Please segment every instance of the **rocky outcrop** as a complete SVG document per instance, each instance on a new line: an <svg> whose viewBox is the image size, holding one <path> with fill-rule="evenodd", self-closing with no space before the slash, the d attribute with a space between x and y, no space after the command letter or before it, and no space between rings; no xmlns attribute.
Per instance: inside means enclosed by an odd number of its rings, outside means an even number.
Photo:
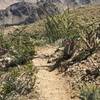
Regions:
<svg viewBox="0 0 100 100"><path fill-rule="evenodd" d="M0 13L0 25L8 25L23 24L27 24L32 23L41 18L48 15L52 15L55 14L59 12L58 8L57 8L55 3L51 2L47 3L49 2L38 2L37 4L26 2L17 2L19 3L15 3L11 5L4 10L1 10Z"/></svg>
<svg viewBox="0 0 100 100"><path fill-rule="evenodd" d="M64 9L69 5L71 6L72 5L79 5L91 3L94 0L38 0L38 2L35 0L30 0L28 1L30 2L25 2L29 0L21 0L23 1L21 2L22 1L19 2L15 0L11 0L13 1L8 3L9 4L13 4L9 6L4 10L0 10L0 25L14 25L23 24L27 24L35 22L35 21L40 19L46 16L55 14L63 11L61 10ZM1 1L3 0L0 0L0 6L1 6L0 9L2 6L2 4L6 3L5 4L10 0L6 1L8 0ZM63 5L64 6L59 6L59 4ZM94 1L97 2L98 2L98 0Z"/></svg>

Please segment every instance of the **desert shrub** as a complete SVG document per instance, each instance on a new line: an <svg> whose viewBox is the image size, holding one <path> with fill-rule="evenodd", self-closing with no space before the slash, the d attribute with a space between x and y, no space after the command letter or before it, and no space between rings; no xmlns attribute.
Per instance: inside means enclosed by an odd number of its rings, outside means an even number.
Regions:
<svg viewBox="0 0 100 100"><path fill-rule="evenodd" d="M83 100L100 100L100 88L98 84L98 86L92 83L87 83L89 84L86 83L81 87L80 92L80 99Z"/></svg>
<svg viewBox="0 0 100 100"><path fill-rule="evenodd" d="M23 31L25 30L18 31L20 30L16 30L12 33L10 33L6 35L2 34L4 33L0 34L3 36L0 38L1 45L0 43L1 48L7 49L7 51L6 55L7 53L6 57L9 56L7 57L13 58L12 64L11 65L15 64L14 65L22 64L33 58L34 52L35 54L34 45L31 34L30 34L26 32Z"/></svg>
<svg viewBox="0 0 100 100"><path fill-rule="evenodd" d="M46 31L46 35L48 38L49 42L54 42L59 39L75 39L73 40L77 39L81 38L80 41L81 39L81 43L82 41L84 45L82 46L86 45L89 48L97 47L98 43L97 45L97 37L96 37L99 31L100 31L99 20L97 20L94 18L91 19L87 16L78 16L72 13L69 13L65 11L63 14L59 14L54 16L47 17L46 23L45 25Z"/></svg>
<svg viewBox="0 0 100 100"><path fill-rule="evenodd" d="M48 37L48 41L51 43L56 41L60 39L62 40L62 44L64 41L64 49L61 51L63 52L61 56L59 56L56 60L55 67L53 69L57 68L61 66L70 66L78 62L82 62L80 61L85 60L95 52L100 44L100 42L97 42L97 35L100 31L100 28L99 21L94 19L90 20L89 17L84 16L80 16L83 18L81 18L78 16L69 12L68 14L66 11L62 14L60 14L53 16L47 17L46 26L45 24L46 30L46 36ZM65 61L66 59L67 61L64 63L61 63ZM68 61L70 59L72 60ZM60 64L64 64L62 65Z"/></svg>
<svg viewBox="0 0 100 100"><path fill-rule="evenodd" d="M16 31L12 34L10 34L10 39L9 37L12 47L11 45L11 49L12 49L10 53L12 54L10 55L13 55L17 60L16 59L17 62L22 61L24 61L25 59L25 61L31 57L33 54L34 56L34 47L32 39L31 41L31 36L27 33Z"/></svg>
<svg viewBox="0 0 100 100"><path fill-rule="evenodd" d="M46 44L47 44L47 36L46 38L44 34L32 34L32 40L35 46L42 46Z"/></svg>
<svg viewBox="0 0 100 100"><path fill-rule="evenodd" d="M80 36L85 45L85 47L89 49L92 48L97 48L99 44L98 39L97 41L98 36L97 38L98 31L100 31L99 24L99 22L94 22L82 24L78 22L78 28Z"/></svg>
<svg viewBox="0 0 100 100"><path fill-rule="evenodd" d="M46 23L45 27L46 25L46 30L47 34L46 35L48 38L49 42L55 42L57 40L62 38L63 39L77 39L79 37L78 32L76 25L76 20L78 19L74 16L70 14L66 14L68 13L66 11L65 13L53 16L48 17Z"/></svg>
<svg viewBox="0 0 100 100"><path fill-rule="evenodd" d="M18 97L27 95L33 91L35 94L35 89L34 85L35 87L35 82L36 78L35 76L36 70L35 66L34 68L31 62L27 63L26 65L22 66L18 69L18 68L11 69L5 74L6 73L2 74L2 76L0 78L1 79L0 84L0 100L18 100Z"/></svg>
<svg viewBox="0 0 100 100"><path fill-rule="evenodd" d="M5 39L4 33L0 32L0 48L9 49L10 47L10 45L8 39Z"/></svg>

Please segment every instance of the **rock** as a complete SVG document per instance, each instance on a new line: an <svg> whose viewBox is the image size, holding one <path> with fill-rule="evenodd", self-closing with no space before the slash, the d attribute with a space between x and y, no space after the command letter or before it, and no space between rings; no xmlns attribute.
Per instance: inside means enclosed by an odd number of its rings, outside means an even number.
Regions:
<svg viewBox="0 0 100 100"><path fill-rule="evenodd" d="M27 24L32 23L48 15L52 15L62 11L67 8L67 4L68 6L69 4L72 9L72 5L77 5L75 4L80 5L90 3L92 2L89 0L88 1L87 3L87 0L76 0L78 1L74 0L75 1L70 0L66 1L67 0L38 0L38 2L34 0L28 0L28 3L27 0L21 1L20 2L16 0L3 0L5 1L0 0L0 6L2 6L2 8L4 7L1 5L5 5L3 6L6 7L6 8L2 10L0 10L0 25L12 25ZM96 2L98 3L97 0ZM7 7L5 6L9 6Z"/></svg>
<svg viewBox="0 0 100 100"><path fill-rule="evenodd" d="M1 48L0 49L0 56L1 56L7 53L9 51L7 49Z"/></svg>
<svg viewBox="0 0 100 100"><path fill-rule="evenodd" d="M5 68L10 65L13 61L13 58L9 57L2 57L0 60L0 67Z"/></svg>
<svg viewBox="0 0 100 100"><path fill-rule="evenodd" d="M41 19L41 18L46 16L55 14L59 12L58 7L57 9L56 4L52 3L44 2L40 2L36 4L28 2L17 2L19 3L15 3L9 6L4 10L1 10L0 13L0 25L10 25L23 24L27 24L35 22L37 20Z"/></svg>

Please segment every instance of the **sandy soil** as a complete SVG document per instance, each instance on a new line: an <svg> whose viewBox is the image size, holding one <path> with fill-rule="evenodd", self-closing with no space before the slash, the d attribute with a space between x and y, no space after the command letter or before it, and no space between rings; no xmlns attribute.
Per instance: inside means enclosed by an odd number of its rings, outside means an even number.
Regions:
<svg viewBox="0 0 100 100"><path fill-rule="evenodd" d="M39 56L39 57L33 60L33 63L39 70L37 74L37 86L39 90L38 91L40 95L40 96L39 100L71 100L70 95L70 88L68 83L66 83L64 76L63 78L61 74L56 74L58 73L57 70L50 72L49 72L45 66L49 65L47 63L47 58L45 58L41 57L45 55L47 56L51 54L55 51L56 47L48 46L46 47L42 48L44 47L38 49L37 56ZM42 67L43 66L45 67Z"/></svg>

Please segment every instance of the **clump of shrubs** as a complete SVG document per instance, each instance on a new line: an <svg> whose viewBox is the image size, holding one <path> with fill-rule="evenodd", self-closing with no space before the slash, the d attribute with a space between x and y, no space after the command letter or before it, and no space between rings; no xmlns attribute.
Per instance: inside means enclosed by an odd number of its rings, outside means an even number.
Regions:
<svg viewBox="0 0 100 100"><path fill-rule="evenodd" d="M0 57L1 59L1 63L0 61L1 65L1 68L4 64L5 67L15 66L17 65L26 63L28 61L33 58L34 53L35 55L34 43L33 43L31 34L30 34L26 32L25 33L23 29L22 31L16 29L13 33L10 33L6 35L2 33L0 35L1 35L0 40L0 50L2 54L3 51L1 51L2 50L6 50L7 51L3 53L1 57Z"/></svg>
<svg viewBox="0 0 100 100"><path fill-rule="evenodd" d="M79 38L78 30L76 26L76 20L75 19L76 17L69 14L68 15L66 11L65 13L56 15L54 16L47 17L46 24L45 23L46 31L46 36L48 37L48 41L51 43L56 41L60 39L75 39Z"/></svg>
<svg viewBox="0 0 100 100"><path fill-rule="evenodd" d="M67 13L66 10L63 14L59 14L54 16L47 17L46 23L45 27L46 25L46 36L48 37L48 41L51 43L56 41L60 39L62 39L62 44L64 39L64 41L75 41L76 43L74 44L76 48L75 48L74 52L72 52L77 54L73 57L72 62L71 64L79 62L81 62L81 61L86 59L90 56L97 50L98 50L100 43L99 41L98 43L98 38L100 42L100 38L98 36L100 29L99 21L92 20L90 21L89 17L83 16L85 18L81 18L81 19L75 15L71 13ZM74 47L73 44L69 47L69 46L66 47L66 44L69 42L65 42L67 43L63 46L65 47L63 48L68 48L69 51L68 53L66 49L66 56L70 52L72 47ZM64 60L66 60L65 58ZM67 63L66 65L68 65ZM71 45L71 42L70 43Z"/></svg>
<svg viewBox="0 0 100 100"><path fill-rule="evenodd" d="M69 12L68 14L66 11L62 14L61 14L53 16L48 17L46 21L46 35L48 38L48 40L51 44L53 41L53 43L58 40L61 39L65 41L69 41L70 42L65 42L64 48L62 51L63 52L55 61L57 62L54 65L53 70L50 71L52 71L56 68L62 67L63 66L65 70L64 70L66 73L69 68L69 71L72 66L75 70L75 66L72 65L74 65L79 63L85 60L95 53L96 51L100 50L100 24L99 20L95 20L95 18L90 19L90 17L84 16L80 17L76 15ZM100 86L99 88L100 83L98 86L93 84L89 84L85 83L87 84L81 84L83 85L80 89L80 99L83 100L99 100L100 98ZM71 51L72 51L73 56L71 55L72 56L68 59L66 59L66 58ZM77 43L72 44L71 45L71 41L75 41ZM77 78L80 83L81 80L79 78L80 76ZM92 74L91 76L96 76L96 72L95 75ZM80 70L81 73L85 72ZM75 85L77 84L76 80L74 80L76 84ZM75 51L73 48L75 45ZM73 73L72 71L71 74ZM77 69L76 71L78 71Z"/></svg>
<svg viewBox="0 0 100 100"><path fill-rule="evenodd" d="M0 78L1 82L0 80L0 100L19 100L18 98L21 96L25 96L32 92L32 90L35 94L34 90L35 92L34 88L35 90L35 82L36 78L35 76L36 70L35 66L34 68L31 62L27 64L23 66L22 66L19 68L15 68L11 70L7 73L6 74L2 74Z"/></svg>
<svg viewBox="0 0 100 100"><path fill-rule="evenodd" d="M50 43L53 42L54 42L60 39L64 39L69 40L69 39L74 40L72 39L77 40L79 40L81 42L80 46L82 43L83 45L83 47L87 48L85 47L90 48L96 48L99 44L100 42L99 42L96 40L99 39L99 41L100 41L99 35L100 27L99 21L98 21L94 19L93 21L93 18L90 22L90 19L88 17L84 16L83 15L81 19L79 16L78 16L74 14L70 13L69 13L65 11L64 13L53 16L51 16L47 17L45 26L46 30L46 36L47 36Z"/></svg>
<svg viewBox="0 0 100 100"><path fill-rule="evenodd" d="M100 100L100 89L99 85L97 85L93 83L85 83L83 84L85 85L81 86L80 93L80 99L83 100Z"/></svg>

